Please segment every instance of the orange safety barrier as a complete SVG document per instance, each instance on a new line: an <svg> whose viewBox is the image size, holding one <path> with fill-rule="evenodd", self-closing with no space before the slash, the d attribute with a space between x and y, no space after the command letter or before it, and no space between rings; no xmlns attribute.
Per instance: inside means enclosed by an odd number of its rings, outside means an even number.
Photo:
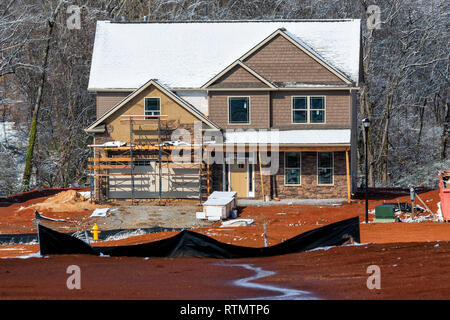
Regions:
<svg viewBox="0 0 450 320"><path fill-rule="evenodd" d="M450 220L450 170L443 170L439 172L439 185L440 191L439 193L441 202L440 203L441 210L443 218L446 222Z"/></svg>

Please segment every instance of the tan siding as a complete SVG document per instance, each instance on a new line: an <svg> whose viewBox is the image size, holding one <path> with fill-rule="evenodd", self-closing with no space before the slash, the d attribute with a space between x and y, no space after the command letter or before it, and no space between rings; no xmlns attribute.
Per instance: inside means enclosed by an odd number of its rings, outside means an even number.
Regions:
<svg viewBox="0 0 450 320"><path fill-rule="evenodd" d="M214 91L209 93L209 119L222 128L269 128L269 107L270 97L269 92L249 91L250 92L242 91L234 91L220 92ZM244 125L228 124L228 98L233 96L246 96L250 97L250 124Z"/></svg>
<svg viewBox="0 0 450 320"><path fill-rule="evenodd" d="M330 83L344 83L343 81L285 38L277 34L277 36L244 60L245 64L270 81L275 82L285 82Z"/></svg>
<svg viewBox="0 0 450 320"><path fill-rule="evenodd" d="M96 95L96 113L97 119L106 112L119 102L129 95L129 93L125 92L98 92Z"/></svg>
<svg viewBox="0 0 450 320"><path fill-rule="evenodd" d="M277 91L272 93L271 97L273 119L272 125L274 128L287 129L310 129L333 128L351 128L350 117L350 106L349 91ZM302 124L292 123L292 96L325 96L326 106L326 122L323 124Z"/></svg>
<svg viewBox="0 0 450 320"><path fill-rule="evenodd" d="M110 141L114 140L119 141L129 141L130 135L130 126L128 121L121 121L121 115L145 115L144 106L146 97L160 98L161 115L169 115L161 121L161 127L164 132L168 131L167 136L163 139L170 139L170 133L172 129L179 128L185 128L189 130L193 127L194 122L200 121L184 108L153 86L151 86L135 97L105 120L107 131L106 135ZM157 136L157 121L154 121L154 125L150 126L141 124L134 125L133 137L133 141L140 142L147 140L155 143ZM166 130L166 123L167 125L170 130Z"/></svg>

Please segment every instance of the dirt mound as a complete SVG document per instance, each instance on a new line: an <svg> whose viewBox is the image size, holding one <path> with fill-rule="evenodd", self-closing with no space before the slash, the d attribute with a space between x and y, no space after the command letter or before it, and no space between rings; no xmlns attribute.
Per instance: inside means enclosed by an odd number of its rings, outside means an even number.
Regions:
<svg viewBox="0 0 450 320"><path fill-rule="evenodd" d="M18 209L21 210L33 208L39 211L62 212L68 212L89 210L93 210L97 208L107 207L106 206L98 205L85 198L78 192L74 190L69 190L58 193L54 196L47 199L40 203L34 204L30 206L23 208Z"/></svg>

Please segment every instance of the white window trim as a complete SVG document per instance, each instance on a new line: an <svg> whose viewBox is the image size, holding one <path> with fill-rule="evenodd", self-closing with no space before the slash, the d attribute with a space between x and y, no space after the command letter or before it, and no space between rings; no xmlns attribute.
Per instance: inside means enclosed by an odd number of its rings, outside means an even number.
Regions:
<svg viewBox="0 0 450 320"><path fill-rule="evenodd" d="M319 153L327 153L325 152L317 152L316 155L316 174L317 178L316 181L318 186L334 186L335 178L334 180L335 173L334 154L334 152L330 151L326 151L329 152L332 154L332 168L331 166L332 172L332 183L328 184L323 184L319 183Z"/></svg>
<svg viewBox="0 0 450 320"><path fill-rule="evenodd" d="M146 105L147 105L146 101L149 99L158 99L159 103L159 112L160 116L162 114L161 111L162 108L161 103L161 98L159 97L145 97L144 100L144 115L150 117L152 117L152 115L147 115L145 114L147 110L146 109Z"/></svg>
<svg viewBox="0 0 450 320"><path fill-rule="evenodd" d="M249 96L227 96L227 124L230 125L235 125L237 126L242 125L246 126L251 125L251 97ZM230 115L229 111L230 103L230 98L248 98L248 104L249 102L248 111L248 122L246 123L230 123Z"/></svg>
<svg viewBox="0 0 450 320"><path fill-rule="evenodd" d="M299 155L299 161L300 159L299 167L293 168L289 167L286 167L287 163L286 159L287 155L288 152L289 154L289 151L285 151L287 152L284 152L284 167L283 165L284 186L288 186L286 187L293 186L301 186L302 180L302 152L292 152L294 153L298 153ZM287 184L286 181L286 169L300 169L299 180L299 184Z"/></svg>
<svg viewBox="0 0 450 320"><path fill-rule="evenodd" d="M322 125L327 123L327 107L326 96L322 95L297 95L291 97L291 124L298 125L312 124L315 125ZM311 122L311 119L310 114L311 110L316 110L310 108L310 99L313 98L318 98L316 97L325 99L324 100L324 122ZM305 122L294 122L294 98L306 98L307 106L306 110L307 114L307 121ZM318 109L321 110L323 109Z"/></svg>

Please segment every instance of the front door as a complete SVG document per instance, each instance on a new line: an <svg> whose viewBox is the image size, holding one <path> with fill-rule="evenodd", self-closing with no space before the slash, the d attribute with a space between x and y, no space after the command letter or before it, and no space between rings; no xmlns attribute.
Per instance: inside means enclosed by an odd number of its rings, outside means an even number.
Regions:
<svg viewBox="0 0 450 320"><path fill-rule="evenodd" d="M229 169L229 173L230 191L236 191L238 197L254 197L253 176L254 175L253 164L248 164L248 159L241 159L236 163L230 164Z"/></svg>
<svg viewBox="0 0 450 320"><path fill-rule="evenodd" d="M242 162L230 164L230 187L231 191L233 191L237 192L237 196L240 197L247 197L247 165L246 161L240 161Z"/></svg>

